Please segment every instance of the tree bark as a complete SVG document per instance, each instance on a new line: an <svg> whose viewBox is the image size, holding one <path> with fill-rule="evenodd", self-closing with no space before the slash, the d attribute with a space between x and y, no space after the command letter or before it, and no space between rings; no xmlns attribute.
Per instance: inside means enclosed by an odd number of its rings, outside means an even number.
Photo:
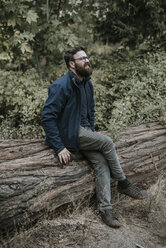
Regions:
<svg viewBox="0 0 166 248"><path fill-rule="evenodd" d="M83 199L87 196L91 196L94 192L95 187L93 171L90 164L84 159L80 153L72 153L73 160L67 165L60 165L58 159L53 150L44 145L44 140L6 140L0 142L0 229L9 229L22 225L26 225L31 223L40 216L52 211L63 205L73 202L79 199ZM166 127L156 122L157 123L144 124L137 127L131 127L123 131L120 139L116 144L117 150L122 167L129 180L138 184L149 184L155 181L156 177L163 171L166 171Z"/></svg>
<svg viewBox="0 0 166 248"><path fill-rule="evenodd" d="M153 122L155 123L144 124L136 127L132 127L125 130L121 132L121 136L120 140L116 143L117 149L119 156L120 162L123 169L128 178L134 183L141 184L151 184L155 182L155 181L162 172L166 171L166 126L162 125L157 122Z"/></svg>

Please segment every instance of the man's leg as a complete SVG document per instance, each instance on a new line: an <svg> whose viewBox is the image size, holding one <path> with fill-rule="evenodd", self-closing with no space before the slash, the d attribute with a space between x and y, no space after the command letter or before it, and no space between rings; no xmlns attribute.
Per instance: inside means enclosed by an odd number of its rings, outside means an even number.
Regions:
<svg viewBox="0 0 166 248"><path fill-rule="evenodd" d="M110 137L107 136L96 132L93 132L90 128L86 128L80 127L79 138L80 151L96 151L100 152L107 161L110 169L111 173L116 180L118 180L118 191L123 194L125 194L133 198L138 199L142 199L147 197L147 192L136 187L129 182L126 178L119 162L119 160L116 152L115 147Z"/></svg>
<svg viewBox="0 0 166 248"><path fill-rule="evenodd" d="M111 178L110 175L110 171L116 179L124 181L125 177L121 167L118 160L114 146L111 140L105 136L99 134L91 131L86 128L81 127L79 135L80 150L87 158L93 165L95 174L96 182L96 192L100 214L104 222L109 226L117 228L121 226L120 222L118 220L114 215L112 210L111 201L111 193L110 182ZM106 142L105 143L105 138L108 142L108 148L104 146Z"/></svg>
<svg viewBox="0 0 166 248"><path fill-rule="evenodd" d="M79 147L81 151L98 151L102 153L103 157L107 160L111 173L116 180L121 181L125 179L127 179L126 178L119 162L119 160L116 152L115 147L110 137L107 136L96 132L92 132L91 129L87 128L80 127L79 138Z"/></svg>
<svg viewBox="0 0 166 248"><path fill-rule="evenodd" d="M112 227L116 227L117 228L121 226L120 222L118 220L114 215L112 210L111 201L111 197L110 178L110 171L107 160L106 160L100 152L96 151L82 151L82 152L87 159L92 163L94 169L95 177L96 192L98 207L101 216L104 222L108 225Z"/></svg>
<svg viewBox="0 0 166 248"><path fill-rule="evenodd" d="M107 161L105 159L101 153L96 151L82 151L82 152L87 159L92 163L94 171L95 177L96 193L98 205L98 209L101 210L108 209L112 209L111 204L111 200L110 181L110 172Z"/></svg>

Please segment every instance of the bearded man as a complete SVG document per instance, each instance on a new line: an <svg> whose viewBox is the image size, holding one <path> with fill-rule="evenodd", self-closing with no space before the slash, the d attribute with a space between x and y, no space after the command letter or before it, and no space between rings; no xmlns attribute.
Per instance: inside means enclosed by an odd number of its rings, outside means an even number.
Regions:
<svg viewBox="0 0 166 248"><path fill-rule="evenodd" d="M103 221L108 225L112 227L119 227L122 225L114 215L111 204L111 197L110 182L111 176L118 181L118 191L131 197L137 199L142 199L147 197L147 192L136 187L129 182L124 173L119 162L115 147L110 137L96 132L94 130L94 107L93 86L90 77L92 73L92 68L84 48L81 46L77 46L71 48L66 51L64 57L68 70L67 74L55 81L49 88L49 94L42 113L42 125L46 134L45 144L54 149L58 156L61 163L67 164L70 160L72 150L73 151L81 151L91 163L94 169L96 181L96 194L98 202L98 208Z"/></svg>

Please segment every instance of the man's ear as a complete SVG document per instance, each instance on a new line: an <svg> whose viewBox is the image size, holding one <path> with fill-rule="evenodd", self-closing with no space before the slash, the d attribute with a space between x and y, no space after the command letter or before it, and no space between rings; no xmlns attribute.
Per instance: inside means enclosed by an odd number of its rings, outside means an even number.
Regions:
<svg viewBox="0 0 166 248"><path fill-rule="evenodd" d="M75 62L73 61L69 61L69 64L70 68L75 69Z"/></svg>

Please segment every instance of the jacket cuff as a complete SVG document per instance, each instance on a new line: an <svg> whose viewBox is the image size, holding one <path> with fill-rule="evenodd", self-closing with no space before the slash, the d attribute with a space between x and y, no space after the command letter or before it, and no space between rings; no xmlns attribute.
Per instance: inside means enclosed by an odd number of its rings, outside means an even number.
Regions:
<svg viewBox="0 0 166 248"><path fill-rule="evenodd" d="M57 153L59 153L66 147L62 147L57 150L54 149L57 155L59 154Z"/></svg>

